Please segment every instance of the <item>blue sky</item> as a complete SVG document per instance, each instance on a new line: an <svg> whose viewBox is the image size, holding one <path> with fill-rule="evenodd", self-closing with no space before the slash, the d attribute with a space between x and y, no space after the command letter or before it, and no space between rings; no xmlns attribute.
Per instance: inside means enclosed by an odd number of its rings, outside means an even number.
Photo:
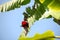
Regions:
<svg viewBox="0 0 60 40"><path fill-rule="evenodd" d="M32 0L31 3L25 6L23 6L14 10L12 10L7 12L3 12L1 13L0 11L0 40L17 40L21 33L23 29L21 26L20 28L21 22L23 19L23 15L21 14L25 11L26 7L31 6L33 5L34 1ZM48 30L52 30L55 34L55 35L59 36L58 35L60 36L60 26L53 21L53 18L49 18L51 19L46 19L40 20L35 22L30 29L30 33L29 31L28 36L32 36L36 33L41 33L41 34ZM0 4L2 4L8 1L9 0L0 0ZM56 39L56 40L60 40L60 39Z"/></svg>

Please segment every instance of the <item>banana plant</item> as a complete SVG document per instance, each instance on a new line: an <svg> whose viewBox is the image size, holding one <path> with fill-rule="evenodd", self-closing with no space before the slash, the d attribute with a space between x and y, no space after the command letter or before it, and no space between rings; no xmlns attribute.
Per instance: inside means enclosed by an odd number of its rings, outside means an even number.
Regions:
<svg viewBox="0 0 60 40"><path fill-rule="evenodd" d="M48 18L55 18L52 20L57 23L60 24L60 10L59 9L60 8L60 5L59 4L60 4L60 1L59 0L56 1L56 0L34 0L35 2L34 2L34 5L32 6L32 8L28 7L26 8L26 11L25 11L28 16L28 19L27 19L29 24L29 27L31 27L33 25L33 23L39 20L45 19L45 18L48 19ZM54 4L54 3L56 3ZM56 5L55 5L56 4ZM57 10L57 11L56 11ZM58 13L58 14L57 14Z"/></svg>
<svg viewBox="0 0 60 40"><path fill-rule="evenodd" d="M32 9L30 7L26 8L26 13L28 15L28 19L27 19L29 23L29 27L31 27L33 25L34 22L38 21L38 20L44 19L44 18L54 18L54 20L56 23L60 24L60 0L34 0L35 2L34 5L32 6ZM30 0L12 0L8 2L1 5L0 5L0 12L6 12L6 11L14 10L15 8L20 8L22 5L25 5L28 4L30 2ZM42 38L37 38L35 39L35 36L33 38L27 38L28 39L30 40L31 39L31 40L35 40L38 39L38 40L44 40L45 39L45 40L49 40L50 36L45 37L46 35L43 37ZM53 38L60 38L59 36L54 36L54 35L52 35L53 36ZM26 38L23 39L26 40ZM49 32L50 32L50 31ZM52 32L51 32L52 33ZM41 36L41 35L40 35ZM47 38L48 37L48 38ZM47 39L46 38L47 38ZM20 40L20 39L19 39Z"/></svg>
<svg viewBox="0 0 60 40"><path fill-rule="evenodd" d="M60 25L60 0L34 0L35 2L36 3L32 6L32 10L30 7L26 8L26 13L29 15L28 20L30 26L30 28L32 24L36 21L46 18L46 19L51 18L55 18L52 20ZM32 19L32 20L31 21L31 19Z"/></svg>

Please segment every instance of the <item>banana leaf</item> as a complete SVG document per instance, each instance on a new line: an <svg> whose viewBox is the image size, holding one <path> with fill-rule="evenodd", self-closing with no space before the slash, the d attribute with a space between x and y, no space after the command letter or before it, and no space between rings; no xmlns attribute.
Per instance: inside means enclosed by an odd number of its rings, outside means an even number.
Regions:
<svg viewBox="0 0 60 40"><path fill-rule="evenodd" d="M28 4L30 1L30 0L25 1L27 0L12 0L10 1L0 5L0 12L4 12L8 11L13 10L16 8L20 8L20 6Z"/></svg>
<svg viewBox="0 0 60 40"><path fill-rule="evenodd" d="M53 32L50 30L46 31L45 33L41 34L37 33L32 37L19 37L19 39L17 40L55 40L54 37L54 32Z"/></svg>

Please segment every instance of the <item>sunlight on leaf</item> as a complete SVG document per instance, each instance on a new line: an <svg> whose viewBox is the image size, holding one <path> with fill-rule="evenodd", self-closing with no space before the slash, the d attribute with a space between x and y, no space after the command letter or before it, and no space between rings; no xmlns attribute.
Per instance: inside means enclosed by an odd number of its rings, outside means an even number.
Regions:
<svg viewBox="0 0 60 40"><path fill-rule="evenodd" d="M48 8L49 6L49 9L56 11L60 11L60 0L53 0L53 2L49 4Z"/></svg>
<svg viewBox="0 0 60 40"><path fill-rule="evenodd" d="M60 0L40 0L40 1L43 5L48 6L49 9L57 11L58 10L59 12L60 8Z"/></svg>
<svg viewBox="0 0 60 40"><path fill-rule="evenodd" d="M60 24L60 20L59 22L60 18L60 0L43 0L45 1L41 0L39 1L44 5L46 5L46 8L47 6L50 12L48 12L49 16L45 15L47 14L42 15L42 18L51 18L53 17L55 22L59 24ZM48 17L46 17L46 16L47 16ZM40 19L41 19L41 18L40 17Z"/></svg>
<svg viewBox="0 0 60 40"><path fill-rule="evenodd" d="M36 34L32 37L19 37L19 39L17 40L54 40L54 33L50 30L46 31L45 33L41 34L38 33Z"/></svg>
<svg viewBox="0 0 60 40"><path fill-rule="evenodd" d="M60 12L59 11L57 12L51 11L50 14L55 18L58 20L60 20Z"/></svg>
<svg viewBox="0 0 60 40"><path fill-rule="evenodd" d="M38 0L42 3L46 0Z"/></svg>

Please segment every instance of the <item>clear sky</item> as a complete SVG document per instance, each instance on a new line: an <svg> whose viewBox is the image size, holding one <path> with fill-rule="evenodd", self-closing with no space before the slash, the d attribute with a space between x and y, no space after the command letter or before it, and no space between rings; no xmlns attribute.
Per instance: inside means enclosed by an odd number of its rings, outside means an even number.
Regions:
<svg viewBox="0 0 60 40"><path fill-rule="evenodd" d="M31 6L33 5L34 1L32 0L31 3L25 6L23 6L14 10L12 10L7 12L3 12L1 13L0 11L0 40L17 40L21 33L23 29L21 26L20 28L21 22L23 19L23 15L21 14L25 11L26 7ZM32 36L36 33L41 33L41 34L48 30L52 30L54 32L55 36L57 35L58 36L59 35L60 37L60 26L53 21L53 18L49 18L51 19L46 19L40 20L35 22L30 29L30 33L29 31L28 36ZM9 0L0 0L0 4L2 4L8 1ZM60 39L56 39L56 40L60 40Z"/></svg>

